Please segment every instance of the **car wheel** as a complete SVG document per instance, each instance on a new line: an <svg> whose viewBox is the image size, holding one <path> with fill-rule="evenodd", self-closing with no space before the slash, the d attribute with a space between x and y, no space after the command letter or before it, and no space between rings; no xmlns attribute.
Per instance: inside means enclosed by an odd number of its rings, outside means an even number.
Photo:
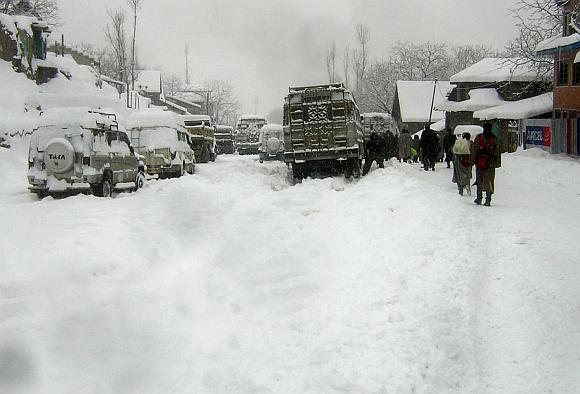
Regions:
<svg viewBox="0 0 580 394"><path fill-rule="evenodd" d="M136 191L144 187L144 185L146 182L146 178L145 174L141 171L139 171L136 176L135 180L135 184L134 191Z"/></svg>
<svg viewBox="0 0 580 394"><path fill-rule="evenodd" d="M107 178L105 178L101 183L92 188L93 194L99 197L103 197L107 198L112 196L112 192L113 186L111 181Z"/></svg>

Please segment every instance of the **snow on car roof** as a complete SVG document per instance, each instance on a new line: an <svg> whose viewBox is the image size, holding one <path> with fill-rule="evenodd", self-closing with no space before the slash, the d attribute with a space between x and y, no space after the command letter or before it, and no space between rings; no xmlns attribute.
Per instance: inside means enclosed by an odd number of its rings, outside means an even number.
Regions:
<svg viewBox="0 0 580 394"><path fill-rule="evenodd" d="M363 113L364 118L382 118L386 120L390 120L391 118L390 114L386 113L382 113L373 112L369 113Z"/></svg>
<svg viewBox="0 0 580 394"><path fill-rule="evenodd" d="M211 121L211 117L208 115L181 115L184 121Z"/></svg>
<svg viewBox="0 0 580 394"><path fill-rule="evenodd" d="M157 109L147 109L132 113L127 120L127 129L138 128L143 128L166 127L177 128L184 127L184 122L178 115L170 111L164 111Z"/></svg>
<svg viewBox="0 0 580 394"><path fill-rule="evenodd" d="M252 120L257 119L262 120L266 120L266 116L262 114L243 114L245 115L241 115L240 120Z"/></svg>
<svg viewBox="0 0 580 394"><path fill-rule="evenodd" d="M424 123L429 121L433 95L434 81L397 81L397 91L399 102L402 121L405 123ZM435 92L434 108L439 103L445 101L448 95L454 87L449 81L437 81ZM445 116L443 112L434 110L431 116L431 120L436 121L440 120Z"/></svg>
<svg viewBox="0 0 580 394"><path fill-rule="evenodd" d="M42 113L41 114L38 125L41 127L57 126L65 128L70 127L95 128L97 124L102 124L106 129L112 125L117 125L116 114L108 114L99 112L88 107L68 107L66 108L54 108Z"/></svg>
<svg viewBox="0 0 580 394"><path fill-rule="evenodd" d="M521 65L515 66L520 63L518 58L486 58L452 76L449 80L453 83L486 82L523 81L523 82L534 81L537 77L537 72L529 65Z"/></svg>
<svg viewBox="0 0 580 394"><path fill-rule="evenodd" d="M463 111L470 112L477 111L505 104L505 100L501 97L495 88L484 88L482 89L473 89L468 92L470 98L467 100L456 102L447 100L447 101L440 103L435 106L435 109L450 112L459 112Z"/></svg>

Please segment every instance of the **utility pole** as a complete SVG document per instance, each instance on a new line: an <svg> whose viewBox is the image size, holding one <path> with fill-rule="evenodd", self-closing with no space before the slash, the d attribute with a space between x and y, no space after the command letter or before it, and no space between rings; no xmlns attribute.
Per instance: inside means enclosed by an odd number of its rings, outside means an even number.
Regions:
<svg viewBox="0 0 580 394"><path fill-rule="evenodd" d="M432 99L431 103L429 119L429 126L431 123L433 110L435 94L436 91L437 79L435 79L434 83Z"/></svg>
<svg viewBox="0 0 580 394"><path fill-rule="evenodd" d="M185 48L185 83L187 87L190 83L189 74L189 58L188 60L189 54L189 45L190 44L186 43Z"/></svg>

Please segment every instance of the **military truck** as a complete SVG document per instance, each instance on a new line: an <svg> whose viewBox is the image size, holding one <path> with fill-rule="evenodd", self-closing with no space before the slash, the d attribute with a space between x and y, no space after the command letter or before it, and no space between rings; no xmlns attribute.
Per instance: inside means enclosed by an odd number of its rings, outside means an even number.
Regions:
<svg viewBox="0 0 580 394"><path fill-rule="evenodd" d="M259 137L261 128L268 123L264 115L242 115L238 121L235 139L236 149L240 155L248 155L259 154Z"/></svg>
<svg viewBox="0 0 580 394"><path fill-rule="evenodd" d="M387 113L363 113L363 131L365 142L369 140L371 133L375 132L384 136L386 132L391 131L391 116Z"/></svg>
<svg viewBox="0 0 580 394"><path fill-rule="evenodd" d="M216 147L218 154L232 154L235 152L233 127L221 125L217 125L215 134L216 142Z"/></svg>
<svg viewBox="0 0 580 394"><path fill-rule="evenodd" d="M216 149L215 128L209 115L182 115L185 126L189 134L191 145L198 163L207 163L210 161L214 161L217 154Z"/></svg>
<svg viewBox="0 0 580 394"><path fill-rule="evenodd" d="M353 95L341 83L313 86L289 88L289 95L285 98L284 111L284 161L292 166L293 175L298 180L317 173L321 174L341 172L347 177L360 177L362 160L364 156L364 143L360 113Z"/></svg>

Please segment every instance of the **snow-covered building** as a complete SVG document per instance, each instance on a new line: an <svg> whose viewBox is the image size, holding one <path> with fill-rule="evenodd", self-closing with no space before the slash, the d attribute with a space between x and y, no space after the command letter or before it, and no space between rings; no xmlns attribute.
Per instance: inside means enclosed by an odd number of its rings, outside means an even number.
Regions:
<svg viewBox="0 0 580 394"><path fill-rule="evenodd" d="M448 81L397 81L392 113L392 117L399 131L406 129L412 134L423 129L430 119L432 123L441 121L445 117L444 111L434 110L434 107L440 103L446 101L446 97L453 90L453 85ZM432 98L435 91L435 99Z"/></svg>
<svg viewBox="0 0 580 394"><path fill-rule="evenodd" d="M146 97L150 98L154 102L160 99L162 91L162 83L161 72L157 70L141 70L139 73L134 85L136 90L141 94Z"/></svg>
<svg viewBox="0 0 580 394"><path fill-rule="evenodd" d="M552 153L566 153L570 155L580 155L580 15L580 0L568 0L566 1L557 1L558 5L563 7L562 33L555 37L550 38L542 42L537 46L536 51L539 55L550 56L554 57L554 64L553 85L554 89L553 100L552 129L544 131L544 133L551 133L549 140ZM538 139L538 145L542 142Z"/></svg>
<svg viewBox="0 0 580 394"><path fill-rule="evenodd" d="M26 74L29 78L37 81L37 83L44 83L56 76L58 69L53 65L46 61L47 55L47 40L52 28L45 22L31 16L17 15L9 15L0 13L0 59L11 62L15 69Z"/></svg>
<svg viewBox="0 0 580 394"><path fill-rule="evenodd" d="M474 116L475 112L503 106L509 102L527 99L545 93L545 82L538 79L538 74L533 67L521 64L518 59L504 58L486 58L452 76L449 81L455 86L445 101L435 105L435 109L446 112L446 128L454 129L460 125L479 125L484 121ZM494 131L497 135L501 135L502 152L514 151L518 144L518 124L493 119Z"/></svg>

